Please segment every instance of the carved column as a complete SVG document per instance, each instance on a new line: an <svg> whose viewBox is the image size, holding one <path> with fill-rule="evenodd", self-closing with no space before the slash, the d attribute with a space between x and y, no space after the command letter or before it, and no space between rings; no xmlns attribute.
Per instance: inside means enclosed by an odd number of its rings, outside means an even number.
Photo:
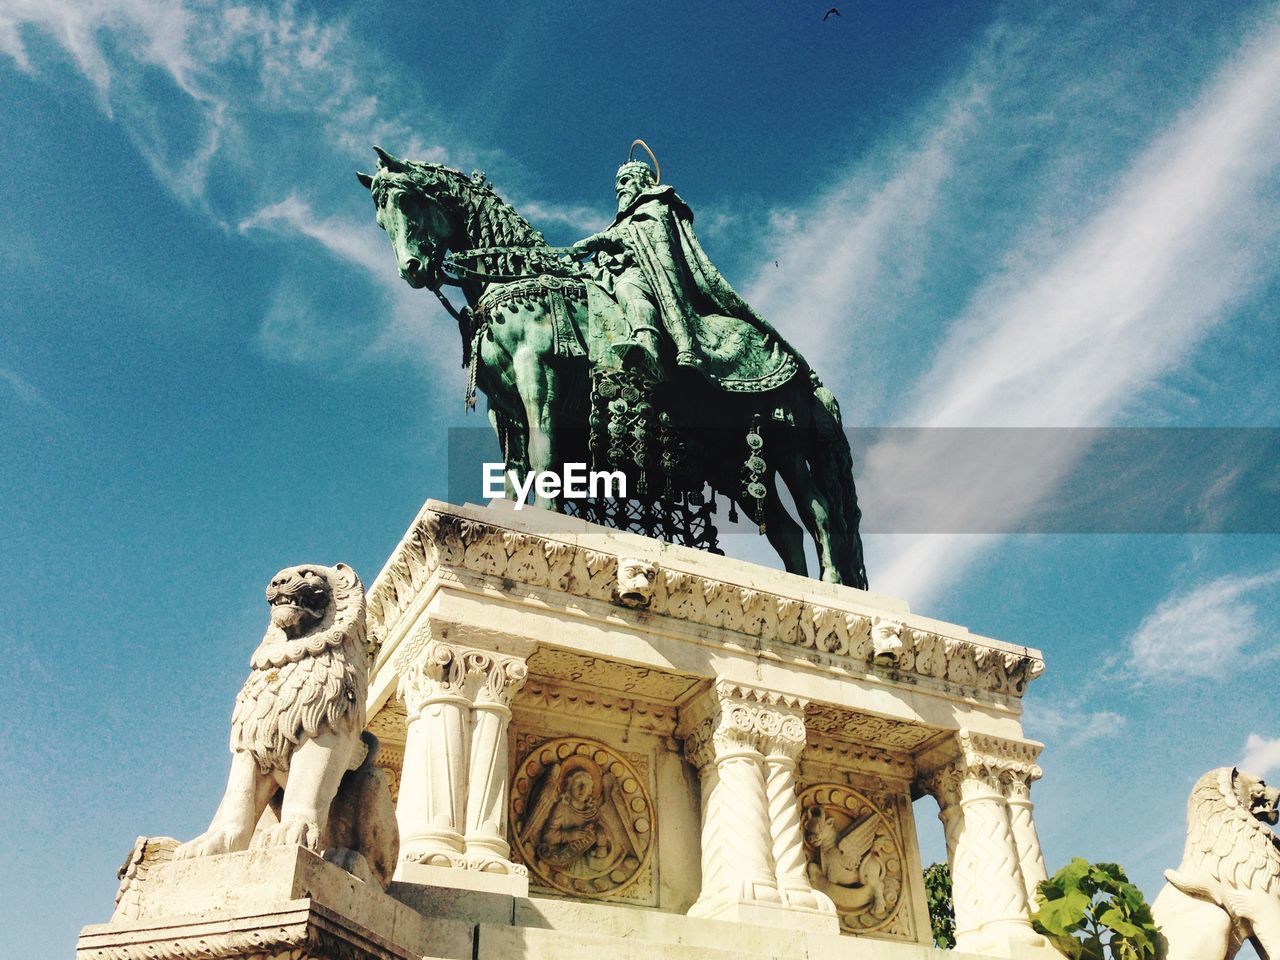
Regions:
<svg viewBox="0 0 1280 960"><path fill-rule="evenodd" d="M977 930L983 919L981 890L977 885L969 881L977 867L968 863L961 871L965 876L965 881L957 883L955 878L958 870L957 851L963 827L963 814L960 785L963 779L962 764L957 761L943 766L921 781L925 791L934 797L939 806L938 816L943 826L948 862L952 875L952 897L957 935Z"/></svg>
<svg viewBox="0 0 1280 960"><path fill-rule="evenodd" d="M465 670L460 653L455 647L430 639L417 660L401 675L397 692L407 709L407 733L397 806L402 861L441 866L454 866L463 864L464 844L463 830L467 795L465 778L470 704L464 693Z"/></svg>
<svg viewBox="0 0 1280 960"><path fill-rule="evenodd" d="M1032 765L1010 771L1007 781L1007 793L1013 837L1018 852L1021 869L1029 903L1034 906L1038 884L1048 878L1037 830L1032 815L1033 805L1030 799L1031 784L1042 775L1041 767Z"/></svg>
<svg viewBox="0 0 1280 960"><path fill-rule="evenodd" d="M802 703L792 706L793 712L783 717L766 756L766 786L775 873L780 893L787 904L836 916L835 905L826 894L814 889L809 883L796 785L796 762L806 742Z"/></svg>
<svg viewBox="0 0 1280 960"><path fill-rule="evenodd" d="M469 868L496 873L511 873L516 866L509 861L510 848L505 838L507 809L508 763L508 728L511 715L510 702L528 675L525 659L479 651L468 651L463 659L474 690L470 760L467 778L468 792L465 843Z"/></svg>
<svg viewBox="0 0 1280 960"><path fill-rule="evenodd" d="M1046 946L1048 942L1030 929L1028 887L1022 868L1023 851L1015 837L1015 820L1023 815L1011 811L1007 790L1012 777L1027 773L1038 747L1030 743L974 734L962 729L958 733L959 755L924 779L922 785L938 799L948 847L956 918L956 949L969 953L1008 955L1012 945ZM1028 804L1024 811L1028 822L1019 829L1033 831ZM1043 869L1036 842L1036 856L1027 855Z"/></svg>
<svg viewBox="0 0 1280 960"><path fill-rule="evenodd" d="M402 670L397 691L406 706L408 721L397 813L401 834L401 863L429 868L455 868L527 879L525 868L510 862L506 831L510 702L527 675L526 659L433 639L431 622L423 625L414 657ZM426 876L420 867L408 867L418 876ZM453 882L436 875L430 882Z"/></svg>
<svg viewBox="0 0 1280 960"><path fill-rule="evenodd" d="M721 680L687 708L681 722L685 732L685 757L698 769L702 791L702 890L689 915L751 921L754 911L772 911L767 923L837 932L838 926L833 904L810 888L805 871L795 779L795 759L804 744L803 703L797 699Z"/></svg>

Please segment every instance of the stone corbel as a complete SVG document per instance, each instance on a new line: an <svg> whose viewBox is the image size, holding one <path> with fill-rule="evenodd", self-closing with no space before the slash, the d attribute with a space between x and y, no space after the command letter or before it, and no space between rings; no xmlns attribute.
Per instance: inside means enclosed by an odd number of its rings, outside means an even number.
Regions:
<svg viewBox="0 0 1280 960"><path fill-rule="evenodd" d="M510 862L506 831L508 764L507 740L512 700L527 676L526 658L438 640L427 622L414 640L417 655L401 674L397 694L405 703L408 722L397 812L401 833L401 864L456 868L527 878L525 867Z"/></svg>
<svg viewBox="0 0 1280 960"><path fill-rule="evenodd" d="M702 854L702 892L689 914L835 932L839 931L834 904L809 885L802 844L801 818L795 780L796 761L805 743L804 700L720 679L682 711L680 736L683 732L686 759L698 770L701 786Z"/></svg>

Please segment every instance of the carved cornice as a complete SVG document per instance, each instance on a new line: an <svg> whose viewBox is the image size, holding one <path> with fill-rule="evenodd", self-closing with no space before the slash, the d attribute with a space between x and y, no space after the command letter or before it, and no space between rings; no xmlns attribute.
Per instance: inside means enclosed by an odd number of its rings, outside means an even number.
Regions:
<svg viewBox="0 0 1280 960"><path fill-rule="evenodd" d="M848 608L729 583L686 570L657 566L646 609L625 615L668 619L740 635L736 642L748 647L766 646L827 667L862 673L880 673L895 681L940 687L950 693L976 691L1018 699L1043 669L1043 659L1028 649L979 642L962 631L959 636L939 632L935 621L912 622L916 618L886 616L872 605L860 609L857 592L849 591ZM371 647L380 649L432 576L444 570L500 579L504 593L532 596L556 605L556 594L568 594L561 602L568 607L587 600L609 605L623 614L618 598L619 561L627 559L627 547L611 553L559 538L564 534L516 530L495 523L441 510L434 505L424 508L368 592L368 628ZM602 540L613 532L599 528ZM394 668L403 668L400 654ZM583 532L595 528L579 523Z"/></svg>
<svg viewBox="0 0 1280 960"><path fill-rule="evenodd" d="M811 703L805 711L807 727L812 731L842 740L852 740L874 745L912 752L938 733L936 729L919 724L914 724L853 712L847 709Z"/></svg>

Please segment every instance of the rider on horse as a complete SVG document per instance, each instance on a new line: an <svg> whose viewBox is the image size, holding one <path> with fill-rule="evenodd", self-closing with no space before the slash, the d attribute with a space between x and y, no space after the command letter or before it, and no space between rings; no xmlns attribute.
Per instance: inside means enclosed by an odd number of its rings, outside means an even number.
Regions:
<svg viewBox="0 0 1280 960"><path fill-rule="evenodd" d="M617 301L629 328L611 348L618 360L656 381L664 378L671 362L696 371L717 387L734 393L760 393L785 385L805 363L777 332L739 297L706 255L692 229L693 213L669 185L660 185L654 171L643 161L629 160L620 167L616 175L617 213L610 227L573 245L571 254L597 253L596 265L588 268L590 277ZM658 331L664 331L674 347L674 358L665 355Z"/></svg>

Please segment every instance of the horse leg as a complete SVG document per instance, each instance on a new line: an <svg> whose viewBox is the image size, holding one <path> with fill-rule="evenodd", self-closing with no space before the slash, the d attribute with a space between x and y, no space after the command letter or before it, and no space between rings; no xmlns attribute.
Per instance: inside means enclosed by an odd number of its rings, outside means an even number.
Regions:
<svg viewBox="0 0 1280 960"><path fill-rule="evenodd" d="M801 520L816 544L822 581L842 584L844 580L836 560L831 511L825 496L813 479L807 463L795 450L787 450L775 463L797 507Z"/></svg>
<svg viewBox="0 0 1280 960"><path fill-rule="evenodd" d="M554 405L558 398L558 376L548 362L551 357L551 344L545 344L546 349L539 350L534 343L524 342L513 354L513 371L519 396L524 407L527 428L526 453L528 470L534 474L553 471L557 468ZM555 510L554 498L542 496L535 487L535 505L548 510Z"/></svg>
<svg viewBox="0 0 1280 960"><path fill-rule="evenodd" d="M783 562L787 572L807 576L807 563L804 551L803 530L786 509L778 493L776 473L771 473L766 484L767 494L764 505L766 538Z"/></svg>

